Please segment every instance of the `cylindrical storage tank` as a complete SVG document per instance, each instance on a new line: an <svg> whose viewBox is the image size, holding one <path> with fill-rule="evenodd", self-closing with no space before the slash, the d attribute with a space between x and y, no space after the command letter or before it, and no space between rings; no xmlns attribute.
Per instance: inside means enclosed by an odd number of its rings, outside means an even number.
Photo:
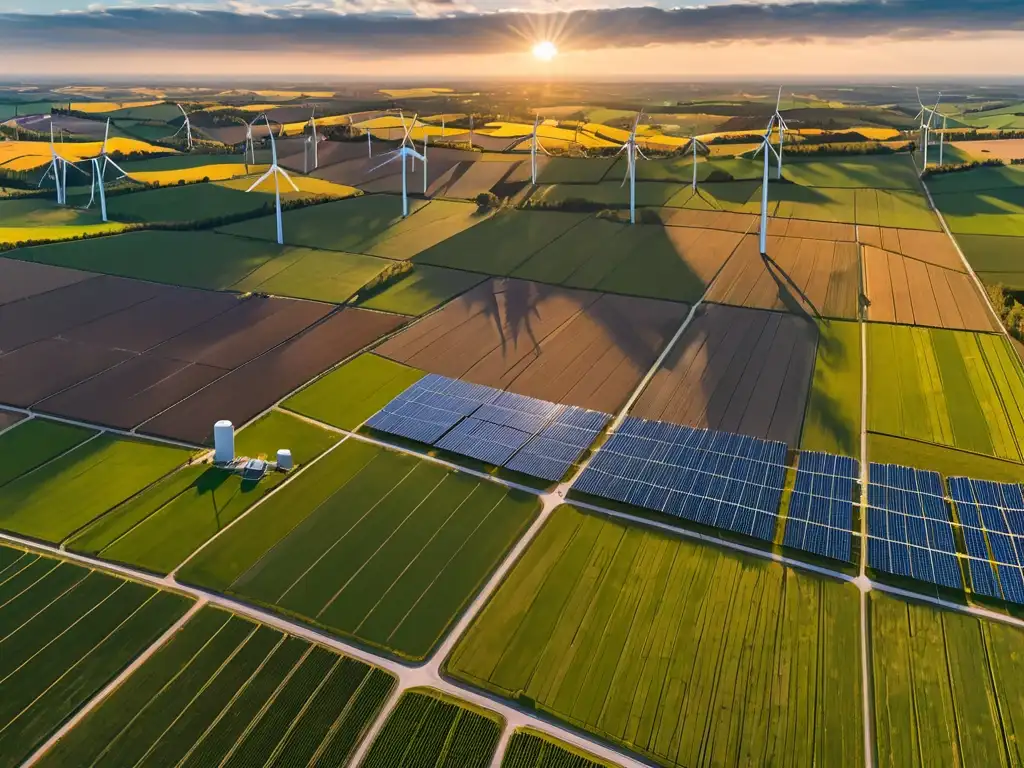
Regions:
<svg viewBox="0 0 1024 768"><path fill-rule="evenodd" d="M229 463L233 461L235 457L234 450L234 435L232 422L228 420L220 420L215 423L214 428L214 438L215 448L214 459L215 463Z"/></svg>
<svg viewBox="0 0 1024 768"><path fill-rule="evenodd" d="M279 449L277 452L277 466L279 470L291 470L293 467L293 461L291 451L288 449Z"/></svg>

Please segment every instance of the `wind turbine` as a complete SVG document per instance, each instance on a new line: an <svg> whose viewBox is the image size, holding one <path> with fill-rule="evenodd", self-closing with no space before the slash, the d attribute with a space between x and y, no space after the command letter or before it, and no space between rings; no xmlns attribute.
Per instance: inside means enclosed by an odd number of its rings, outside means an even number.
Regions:
<svg viewBox="0 0 1024 768"><path fill-rule="evenodd" d="M777 101L775 111L772 118L778 126L779 132L779 140L778 151L776 155L778 159L777 178L781 180L783 169L783 163L784 141L785 133L788 127L780 112L782 87L780 87L778 93Z"/></svg>
<svg viewBox="0 0 1024 768"><path fill-rule="evenodd" d="M102 222L108 222L105 198L105 175L108 164L112 166L121 173L120 179L129 175L117 163L108 156L106 147L109 131L109 118L108 118L101 150L98 156L91 158L93 169L93 178L90 187L90 200L86 207L91 207L98 188Z"/></svg>
<svg viewBox="0 0 1024 768"><path fill-rule="evenodd" d="M928 163L928 151L929 135L931 131L931 122L941 100L941 91L938 95L935 110L925 106L921 100L919 89L916 89L920 110L915 117L920 119L920 124L919 129L921 133L921 141L923 153L923 167L927 169Z"/></svg>
<svg viewBox="0 0 1024 768"><path fill-rule="evenodd" d="M684 148L684 153L688 148L692 153L692 163L693 167L692 184L692 189L696 192L698 185L698 169L697 165L698 157L698 151L710 153L709 148L703 142L698 139L696 135L691 135L688 147Z"/></svg>
<svg viewBox="0 0 1024 768"><path fill-rule="evenodd" d="M249 187L246 191L250 192L272 175L274 176L276 207L276 223L277 243L283 246L283 236L282 215L280 193L280 177L284 178L297 193L299 190L285 170L279 167L274 136L267 116L263 115L267 125L271 144L272 156L272 163L268 171Z"/></svg>
<svg viewBox="0 0 1024 768"><path fill-rule="evenodd" d="M760 152L764 152L764 165L762 189L762 202L760 236L760 252L762 256L767 256L768 204L769 162L769 153L774 154L781 165L781 159L771 141L771 133L776 121L774 114L769 122L761 144L754 156Z"/></svg>
<svg viewBox="0 0 1024 768"><path fill-rule="evenodd" d="M245 146L243 152L244 157L247 153L250 159L247 163L255 165L255 152L252 131L254 125L261 117L265 118L265 114L260 114L250 122L245 122L246 128L246 133Z"/></svg>
<svg viewBox="0 0 1024 768"><path fill-rule="evenodd" d="M539 141L538 132L540 121L539 115L536 115L531 140L531 162L532 184L537 185L537 152L538 148L546 154L550 156L550 154Z"/></svg>
<svg viewBox="0 0 1024 768"><path fill-rule="evenodd" d="M639 148L636 141L638 126L643 114L641 110L637 115L629 137L615 155L618 155L625 151L627 160L627 169L620 187L624 185L628 179L630 186L630 223L635 224L635 174L637 155L644 158L648 159Z"/></svg>
<svg viewBox="0 0 1024 768"><path fill-rule="evenodd" d="M184 129L186 133L186 147L190 152L193 147L193 141L191 131L190 121L187 113L180 104L176 104L176 105L182 113L184 117L184 121L182 125L172 136L172 138L176 136Z"/></svg>
<svg viewBox="0 0 1024 768"><path fill-rule="evenodd" d="M309 120L311 128L311 133L307 140L306 152L304 152L304 172L308 173L308 169L309 149L312 148L313 170L318 168L318 139L315 120L315 104Z"/></svg>
<svg viewBox="0 0 1024 768"><path fill-rule="evenodd" d="M38 188L41 188L43 183L48 177L52 177L55 183L56 191L56 203L60 205L64 204L64 189L61 176L63 158L56 153L53 134L53 125L51 120L50 127L50 138L51 160L50 166L40 179Z"/></svg>
<svg viewBox="0 0 1024 768"><path fill-rule="evenodd" d="M410 134L418 116L414 116L411 126L405 126L403 118L403 125L405 129L405 135L399 148L383 155L389 158L369 171L371 173L392 162L396 159L400 161L402 169L402 192L403 218L408 216L407 177L407 165L404 158L408 157L413 161L418 158L424 161L424 188L426 188L426 157L415 150Z"/></svg>

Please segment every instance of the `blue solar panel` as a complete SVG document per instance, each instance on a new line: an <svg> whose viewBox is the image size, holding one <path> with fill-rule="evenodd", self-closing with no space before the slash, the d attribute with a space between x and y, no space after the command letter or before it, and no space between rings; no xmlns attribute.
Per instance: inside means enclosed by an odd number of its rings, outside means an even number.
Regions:
<svg viewBox="0 0 1024 768"><path fill-rule="evenodd" d="M872 568L893 574L952 588L962 588L962 578L956 555L950 514L944 496L941 480L938 474L896 465L872 463L870 467L870 482L868 488L868 563Z"/></svg>
<svg viewBox="0 0 1024 768"><path fill-rule="evenodd" d="M767 540L773 539L785 470L786 445L749 437L629 417L599 451L574 485L575 490L642 507L705 525L724 529Z"/></svg>
<svg viewBox="0 0 1024 768"><path fill-rule="evenodd" d="M572 406L566 407L561 407L553 422L546 427L509 461L504 465L509 469L549 480L553 482L561 479L594 441L610 419L610 415Z"/></svg>
<svg viewBox="0 0 1024 768"><path fill-rule="evenodd" d="M806 452L801 454L793 492L791 496L784 540L786 546L842 561L850 562L852 546L852 514L856 478L859 474L859 463L855 459L817 452Z"/></svg>
<svg viewBox="0 0 1024 768"><path fill-rule="evenodd" d="M520 448L530 439L530 434L513 428L478 420L474 417L469 417L450 430L443 438L435 443L436 447L474 458L496 466L501 466Z"/></svg>
<svg viewBox="0 0 1024 768"><path fill-rule="evenodd" d="M949 479L950 491L959 517L969 558L968 562L973 589L978 594L1024 604L1024 534L1024 498L1018 484L1004 484L961 477Z"/></svg>

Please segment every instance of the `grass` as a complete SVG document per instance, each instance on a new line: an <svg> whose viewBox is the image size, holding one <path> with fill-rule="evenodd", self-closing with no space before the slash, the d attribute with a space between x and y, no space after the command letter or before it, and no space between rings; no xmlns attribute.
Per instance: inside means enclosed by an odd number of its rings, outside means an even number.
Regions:
<svg viewBox="0 0 1024 768"><path fill-rule="evenodd" d="M447 660L447 670L460 679L539 710L667 766L770 764L857 766L863 765L859 670L849 661L858 655L858 593L854 587L801 574L772 563L704 547L657 532L562 507L558 509Z"/></svg>
<svg viewBox="0 0 1024 768"><path fill-rule="evenodd" d="M536 498L435 465L350 439L319 461L201 553L180 572L181 579L231 594L307 620L332 632L412 660L421 660L433 649L495 565L536 514Z"/></svg>
<svg viewBox="0 0 1024 768"><path fill-rule="evenodd" d="M985 235L961 235L955 237L971 266L984 282L1001 284L1011 290L1024 290L1024 261L1020 258L1024 250L1024 237Z"/></svg>
<svg viewBox="0 0 1024 768"><path fill-rule="evenodd" d="M538 169L538 183L543 184L583 183L592 184L599 182L604 178L615 161L611 158L600 158L590 159L562 157L553 157L540 161L544 165Z"/></svg>
<svg viewBox="0 0 1024 768"><path fill-rule="evenodd" d="M424 372L373 354L365 353L326 375L287 399L282 407L300 414L343 429L354 430L396 396L421 378Z"/></svg>
<svg viewBox="0 0 1024 768"><path fill-rule="evenodd" d="M761 209L760 188L760 181L739 181L737 182L708 182L701 184L696 192L688 185L682 187L666 203L669 207L686 208L701 210L721 210L734 212L759 214ZM773 214L776 206L774 197L770 201L769 213Z"/></svg>
<svg viewBox="0 0 1024 768"><path fill-rule="evenodd" d="M121 765L244 766L268 764L346 764L356 745L379 712L394 686L394 678L381 670L209 606L200 611L123 684L94 709L39 762L41 766L113 764Z"/></svg>
<svg viewBox="0 0 1024 768"><path fill-rule="evenodd" d="M958 235L975 235L1024 236L1024 183L1015 186L979 191L951 192L934 196L935 204L942 213L951 231ZM950 174L951 176L970 175L973 171L966 174Z"/></svg>
<svg viewBox="0 0 1024 768"><path fill-rule="evenodd" d="M573 200L581 200L593 204L614 207L628 207L630 202L630 191L628 182L624 187L619 180L582 185L578 184L561 184L539 185L536 192L530 197L530 203L551 206L557 206ZM636 181L635 204L639 207L662 206L672 204L668 202L681 191L680 184L655 181Z"/></svg>
<svg viewBox="0 0 1024 768"><path fill-rule="evenodd" d="M867 436L868 442L868 457L871 462L899 464L937 472L946 476L964 476L1001 482L1024 482L1024 465L928 443L869 432Z"/></svg>
<svg viewBox="0 0 1024 768"><path fill-rule="evenodd" d="M870 324L868 328L868 348L869 402L868 427L870 431L946 446L1020 463L1024 447L1024 373L1019 360L1004 338L996 335L892 325Z"/></svg>
<svg viewBox="0 0 1024 768"><path fill-rule="evenodd" d="M818 343L813 378L805 414L800 446L802 450L821 451L856 457L860 455L861 409L861 326L854 322L820 321Z"/></svg>
<svg viewBox="0 0 1024 768"><path fill-rule="evenodd" d="M107 197L108 216L112 219L124 222L156 223L197 221L222 216L229 216L254 213L264 209L270 213L274 202L273 198L262 194L247 194L242 190L229 188L212 183L198 183L136 192L135 193ZM69 194L69 202L84 204L88 200L86 192L83 200L74 200Z"/></svg>
<svg viewBox="0 0 1024 768"><path fill-rule="evenodd" d="M18 574L5 581L3 599L3 652L0 668L5 693L0 702L0 766L7 768L19 765L61 725L184 614L191 602L187 598L48 558L26 555L30 560Z"/></svg>
<svg viewBox="0 0 1024 768"><path fill-rule="evenodd" d="M198 463L182 469L106 515L67 544L71 549L162 573L170 572L206 541L243 514L285 480L285 474L270 473L257 483L242 480L241 476L218 467ZM338 440L339 436L282 412L273 411L237 434L236 451L239 456L275 458L277 448L291 448L296 465L306 463L322 453Z"/></svg>
<svg viewBox="0 0 1024 768"><path fill-rule="evenodd" d="M426 265L416 265L411 271L383 290L357 302L362 307L412 316L418 316L428 312L480 283L483 278L477 274Z"/></svg>
<svg viewBox="0 0 1024 768"><path fill-rule="evenodd" d="M409 260L425 250L454 236L486 220L488 214L480 212L475 203L446 200L432 200L427 205L415 208L414 215L396 221L385 230L374 232L357 246L361 252L396 260ZM398 198L383 196L387 210L398 211Z"/></svg>
<svg viewBox="0 0 1024 768"><path fill-rule="evenodd" d="M404 692L368 751L360 768L424 768L450 766L462 768L487 768L496 750L504 722L498 715L473 708L429 689L419 688Z"/></svg>
<svg viewBox="0 0 1024 768"><path fill-rule="evenodd" d="M807 160L787 158L784 167L784 178L796 184L807 187L893 189L919 192L920 188L917 171L908 157L903 155L887 156L872 156L866 155L849 159Z"/></svg>
<svg viewBox="0 0 1024 768"><path fill-rule="evenodd" d="M41 419L31 419L20 424L0 435L0 487L5 485L77 446L96 433L89 429Z"/></svg>
<svg viewBox="0 0 1024 768"><path fill-rule="evenodd" d="M0 228L37 227L82 227L102 223L99 213L93 209L85 211L72 208L56 206L52 197L42 198L29 198L0 200Z"/></svg>
<svg viewBox="0 0 1024 768"><path fill-rule="evenodd" d="M532 728L526 727L514 730L501 762L501 768L617 768L617 764L606 762Z"/></svg>
<svg viewBox="0 0 1024 768"><path fill-rule="evenodd" d="M1024 725L1019 718L1024 706L1024 686L1017 658L1024 634L1017 628L919 604L903 602L875 593L870 596L874 688L876 703L876 743L880 764L971 766L1021 765L1024 760Z"/></svg>
<svg viewBox="0 0 1024 768"><path fill-rule="evenodd" d="M509 275L531 256L560 237L589 216L585 214L543 211L503 210L484 221L422 252L415 257L415 262L498 275Z"/></svg>
<svg viewBox="0 0 1024 768"><path fill-rule="evenodd" d="M40 468L9 483L0 490L0 528L22 535L54 543L61 541L107 511L141 491L188 460L192 454L189 450L160 444L120 438L107 434L102 434Z"/></svg>

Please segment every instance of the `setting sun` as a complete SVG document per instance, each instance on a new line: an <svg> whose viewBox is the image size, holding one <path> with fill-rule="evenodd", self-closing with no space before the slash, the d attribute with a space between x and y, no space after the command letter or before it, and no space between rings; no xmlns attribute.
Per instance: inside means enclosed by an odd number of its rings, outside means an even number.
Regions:
<svg viewBox="0 0 1024 768"><path fill-rule="evenodd" d="M557 54L557 48L551 41L543 41L535 44L532 50L534 56L538 59L544 61L551 61Z"/></svg>

